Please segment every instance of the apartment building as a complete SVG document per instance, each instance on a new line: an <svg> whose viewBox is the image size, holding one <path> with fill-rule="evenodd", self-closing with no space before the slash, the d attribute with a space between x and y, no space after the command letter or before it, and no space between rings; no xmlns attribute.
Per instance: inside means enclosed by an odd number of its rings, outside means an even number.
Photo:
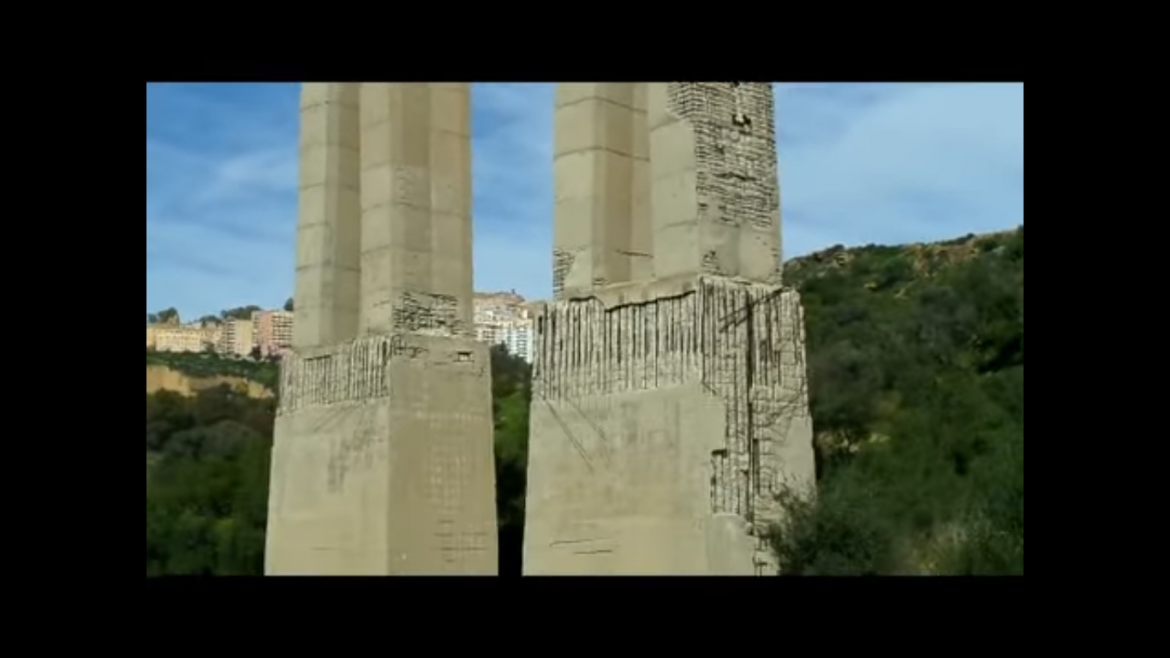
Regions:
<svg viewBox="0 0 1170 658"><path fill-rule="evenodd" d="M533 323L532 319L528 317L522 317L508 322L501 328L499 338L496 342L501 343L507 347L509 353L519 357L525 361L531 363L532 357L532 345Z"/></svg>
<svg viewBox="0 0 1170 658"><path fill-rule="evenodd" d="M220 328L220 334L216 350L223 354L230 354L238 356L249 356L252 352L255 345L252 320L229 319L224 321Z"/></svg>
<svg viewBox="0 0 1170 658"><path fill-rule="evenodd" d="M254 344L258 347L262 356L278 356L291 348L293 329L293 313L280 310L256 311L252 316Z"/></svg>
<svg viewBox="0 0 1170 658"><path fill-rule="evenodd" d="M204 350L213 350L218 348L222 334L223 328L219 322L208 322L203 324L201 329L203 337Z"/></svg>
<svg viewBox="0 0 1170 658"><path fill-rule="evenodd" d="M148 327L148 347L150 347L153 336L153 348L161 352L200 352L204 350L205 343L203 327L196 325L183 325L159 324Z"/></svg>
<svg viewBox="0 0 1170 658"><path fill-rule="evenodd" d="M521 296L512 292L476 293L473 302L474 327L476 340L493 345L502 344L506 346L510 353L519 356L527 361L531 360L532 332L532 323L525 299Z"/></svg>

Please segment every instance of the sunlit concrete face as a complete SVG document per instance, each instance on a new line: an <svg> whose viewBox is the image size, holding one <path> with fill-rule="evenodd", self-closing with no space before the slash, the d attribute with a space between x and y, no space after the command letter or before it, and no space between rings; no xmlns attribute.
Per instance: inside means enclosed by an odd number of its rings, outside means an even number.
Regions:
<svg viewBox="0 0 1170 658"><path fill-rule="evenodd" d="M526 574L592 575L758 575L776 572L763 534L782 514L775 497L785 486L808 492L815 477L804 362L803 318L798 293L781 286L779 195L770 86L751 83L564 84L558 92L554 272L555 298L538 314L523 567Z"/></svg>
<svg viewBox="0 0 1170 658"><path fill-rule="evenodd" d="M282 362L281 393L273 452L265 572L290 575L496 574L497 554L489 356L486 347L471 340L470 98L467 84L306 84L302 95L301 186L294 351Z"/></svg>
<svg viewBox="0 0 1170 658"><path fill-rule="evenodd" d="M648 280L652 273L652 233L649 200L649 134L646 128L646 83L563 83L556 90L554 177L555 189L553 275L554 297L559 298L587 295L593 288L637 280Z"/></svg>
<svg viewBox="0 0 1170 658"><path fill-rule="evenodd" d="M294 297L296 301L293 342L295 347L308 347L336 343L356 336L359 319L360 256L360 136L358 111L359 85L346 83L304 84L301 100L297 249Z"/></svg>

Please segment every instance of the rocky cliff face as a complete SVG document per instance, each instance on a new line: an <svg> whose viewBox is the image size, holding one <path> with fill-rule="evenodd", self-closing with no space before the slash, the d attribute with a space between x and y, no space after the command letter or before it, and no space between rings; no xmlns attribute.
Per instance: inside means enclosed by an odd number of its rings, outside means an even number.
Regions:
<svg viewBox="0 0 1170 658"><path fill-rule="evenodd" d="M146 377L147 381L146 390L147 394L155 393L164 390L175 392L184 395L193 395L200 390L227 384L237 389L245 392L249 396L255 398L265 398L272 397L273 393L261 384L236 377L229 377L223 376L200 378L192 377L176 371L166 366L156 365L147 365Z"/></svg>

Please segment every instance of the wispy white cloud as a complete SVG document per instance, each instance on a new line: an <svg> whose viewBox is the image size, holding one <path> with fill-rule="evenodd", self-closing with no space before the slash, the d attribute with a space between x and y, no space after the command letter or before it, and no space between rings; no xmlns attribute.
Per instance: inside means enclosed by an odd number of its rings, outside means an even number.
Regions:
<svg viewBox="0 0 1170 658"><path fill-rule="evenodd" d="M1009 227L1023 222L1023 85L936 84L932 85L888 85L852 94L839 87L779 85L777 101L785 236L790 254L797 254L832 244L891 243L939 239Z"/></svg>
<svg viewBox="0 0 1170 658"><path fill-rule="evenodd" d="M1023 85L929 84L777 84L777 101L786 257L837 244L888 243L938 239L1010 227L1023 222ZM147 309L176 305L189 316L250 303L274 306L283 302L292 287L296 215L297 88L293 85L147 85ZM550 288L552 184L552 84L482 84L474 87L474 185L476 286L480 289L514 289L530 297L544 297Z"/></svg>

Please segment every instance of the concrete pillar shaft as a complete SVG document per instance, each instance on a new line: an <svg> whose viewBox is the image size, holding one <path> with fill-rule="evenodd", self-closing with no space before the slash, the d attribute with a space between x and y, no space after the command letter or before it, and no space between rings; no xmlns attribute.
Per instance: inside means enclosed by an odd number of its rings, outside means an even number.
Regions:
<svg viewBox="0 0 1170 658"><path fill-rule="evenodd" d="M358 331L360 267L360 232L358 86L350 83L305 83L301 93L300 124L297 251L294 295L295 313L293 344L294 348L308 348L332 344L353 338Z"/></svg>
<svg viewBox="0 0 1170 658"><path fill-rule="evenodd" d="M651 255L649 217L649 148L645 109L645 85L641 83L561 83L556 91L554 175L556 194L554 229L554 297L587 293L594 288L649 277Z"/></svg>
<svg viewBox="0 0 1170 658"><path fill-rule="evenodd" d="M779 283L781 249L778 168L776 164L772 88L768 83L651 83L648 92L648 117L650 138L655 277L704 274L740 277L760 282Z"/></svg>
<svg viewBox="0 0 1170 658"><path fill-rule="evenodd" d="M465 334L470 332L472 295L470 194L470 95L466 84L400 83L364 83L361 88L361 223L362 227L361 272L361 330L363 334L414 331L442 334Z"/></svg>
<svg viewBox="0 0 1170 658"><path fill-rule="evenodd" d="M456 333L471 336L473 319L473 237L472 214L471 93L469 83L431 83L432 124L431 129L432 256L432 293L456 300Z"/></svg>

